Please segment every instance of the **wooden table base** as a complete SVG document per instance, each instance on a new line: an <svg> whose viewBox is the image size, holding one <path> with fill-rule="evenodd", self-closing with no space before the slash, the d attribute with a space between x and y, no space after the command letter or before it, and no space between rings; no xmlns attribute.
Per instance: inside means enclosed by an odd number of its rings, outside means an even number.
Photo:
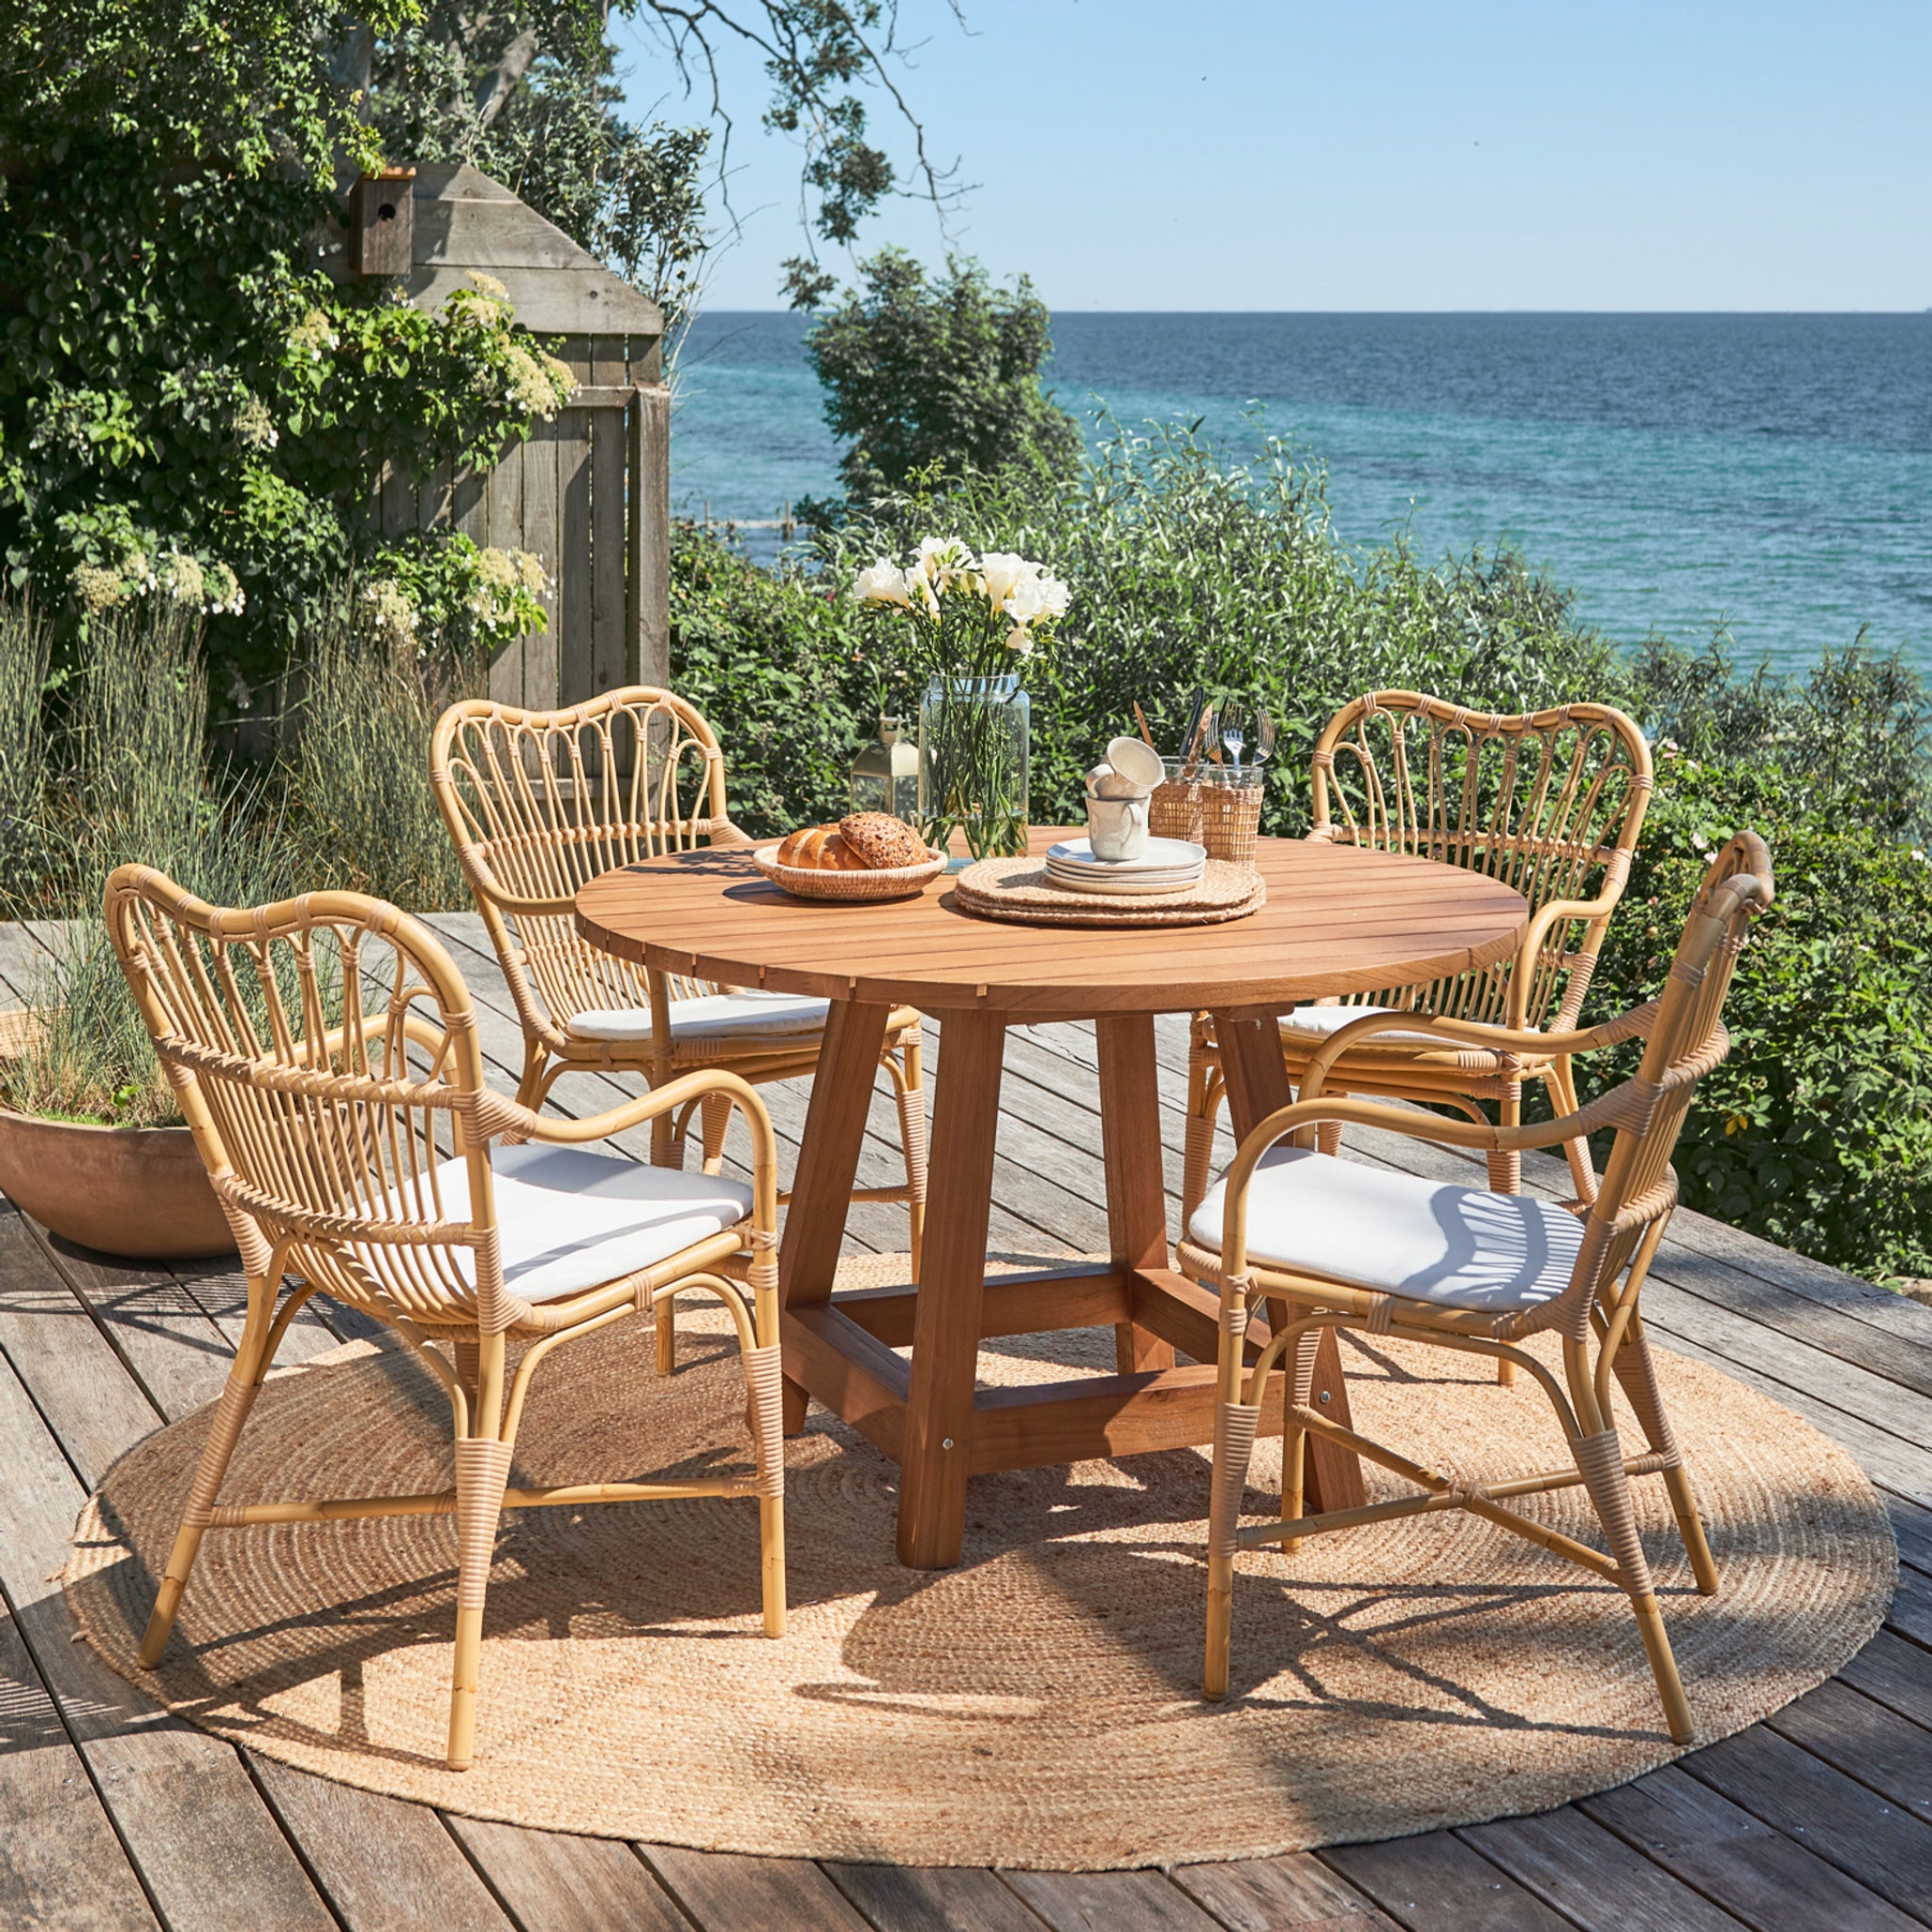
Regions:
<svg viewBox="0 0 1932 1932"><path fill-rule="evenodd" d="M1219 1298L1168 1268L1153 1023L1150 1015L1106 1016L1097 1022L1111 1262L986 1278L985 1257L1006 1018L997 1012L964 1010L947 1014L939 1059L923 1277L919 1287L832 1294L832 1283L888 1008L835 1001L814 1085L780 1260L788 1431L802 1428L808 1396L821 1401L903 1466L897 1554L909 1567L944 1568L959 1560L968 1481L973 1474L1204 1444L1212 1440ZM1018 1388L977 1388L977 1353L983 1339L1110 1324L1116 1328L1118 1374ZM1355 1458L1310 1441L1310 1508L1341 1507L1362 1499ZM1332 1338L1317 1363L1317 1399L1345 1424L1349 1412ZM1231 1110L1249 1114L1266 1073L1241 1083L1240 1044L1228 1055ZM1281 1429L1281 1377L1274 1376L1262 1429ZM910 1343L910 1362L893 1351Z"/></svg>

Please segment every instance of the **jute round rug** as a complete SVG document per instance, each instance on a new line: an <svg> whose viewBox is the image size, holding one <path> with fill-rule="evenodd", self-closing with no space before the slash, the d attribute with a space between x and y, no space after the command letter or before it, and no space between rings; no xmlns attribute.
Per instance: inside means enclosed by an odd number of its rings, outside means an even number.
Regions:
<svg viewBox="0 0 1932 1932"><path fill-rule="evenodd" d="M791 1631L776 1643L759 1633L755 1507L740 1500L525 1511L506 1516L489 1597L475 1767L460 1775L441 1768L454 1615L454 1527L439 1517L212 1532L161 1669L141 1674L133 1657L206 1425L194 1415L130 1451L83 1516L66 1587L83 1630L110 1663L176 1711L255 1750L351 1784L526 1825L774 1855L1077 1870L1244 1857L1529 1812L1623 1782L1673 1757L1634 1624L1618 1591L1461 1512L1353 1530L1240 1565L1232 1697L1201 1702L1207 1452L1191 1450L974 1480L964 1562L948 1574L908 1573L893 1561L895 1467L819 1410L787 1456ZM1665 1356L1662 1375L1724 1575L1719 1598L1696 1597L1657 1481L1638 1484L1646 1543L1703 1742L1751 1724L1823 1680L1873 1635L1894 1586L1895 1548L1876 1495L1851 1459L1797 1418L1709 1367ZM681 1372L655 1377L648 1324L625 1323L564 1349L537 1377L519 1448L520 1481L558 1482L743 1465L749 1453L735 1355L715 1324L688 1320ZM243 1437L224 1500L440 1489L450 1480L447 1403L410 1357L361 1347L271 1381ZM1556 1460L1554 1420L1529 1377L1504 1391L1486 1369L1380 1342L1344 1344L1357 1418L1441 1466L1536 1469ZM1112 1368L1110 1333L989 1342L982 1374L1002 1384ZM1530 1506L1568 1533L1596 1539L1580 1490ZM1253 1506L1264 1509L1279 1470L1274 1444L1257 1452ZM848 1286L904 1277L890 1259L848 1268Z"/></svg>

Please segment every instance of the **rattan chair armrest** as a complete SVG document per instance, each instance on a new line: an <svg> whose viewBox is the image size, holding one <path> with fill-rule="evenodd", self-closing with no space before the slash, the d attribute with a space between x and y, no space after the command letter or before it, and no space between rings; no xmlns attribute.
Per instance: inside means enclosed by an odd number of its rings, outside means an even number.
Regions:
<svg viewBox="0 0 1932 1932"><path fill-rule="evenodd" d="M1372 1013L1337 1030L1310 1058L1298 1090L1308 1100L1322 1093L1327 1076L1351 1048L1371 1043L1375 1034L1396 1032L1440 1039L1445 1046L1475 1046L1522 1058L1543 1058L1590 1052L1628 1040L1647 1037L1658 1008L1653 1001L1591 1028L1561 1032L1517 1029L1408 1011Z"/></svg>
<svg viewBox="0 0 1932 1932"><path fill-rule="evenodd" d="M1620 878L1606 881L1606 891L1592 900L1553 899L1537 908L1530 920L1517 952L1518 958L1529 958L1544 944L1551 930L1568 922L1586 922L1606 917L1614 911L1622 897L1624 881Z"/></svg>
<svg viewBox="0 0 1932 1932"><path fill-rule="evenodd" d="M713 847L724 846L732 846L756 842L753 836L727 820L713 821L709 835L710 843Z"/></svg>
<svg viewBox="0 0 1932 1932"><path fill-rule="evenodd" d="M739 1075L724 1069L707 1068L691 1071L595 1115L575 1120L549 1114L533 1116L534 1124L527 1130L530 1140L555 1144L580 1144L609 1138L679 1108L709 1092L726 1092L754 1121L755 1139L760 1119L770 1132L766 1110L752 1086Z"/></svg>

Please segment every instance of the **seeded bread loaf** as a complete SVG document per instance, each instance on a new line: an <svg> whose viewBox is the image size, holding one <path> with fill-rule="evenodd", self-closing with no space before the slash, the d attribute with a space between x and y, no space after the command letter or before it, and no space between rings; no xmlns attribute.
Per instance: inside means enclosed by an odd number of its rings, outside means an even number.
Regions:
<svg viewBox="0 0 1932 1932"><path fill-rule="evenodd" d="M887 813L872 811L848 815L839 823L839 832L848 848L858 851L869 870L889 870L921 864L929 855L916 834L901 820Z"/></svg>

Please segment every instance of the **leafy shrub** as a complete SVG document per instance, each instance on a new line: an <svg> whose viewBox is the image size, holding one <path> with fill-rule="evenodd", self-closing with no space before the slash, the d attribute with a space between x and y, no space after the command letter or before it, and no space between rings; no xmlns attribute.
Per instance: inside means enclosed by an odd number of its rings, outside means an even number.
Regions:
<svg viewBox="0 0 1932 1932"><path fill-rule="evenodd" d="M1324 474L1275 440L1260 466L1228 465L1213 448L1179 428L1150 437L1119 428L1072 480L1020 470L963 479L940 495L927 485L891 496L819 539L823 576L841 593L863 564L931 534L1037 558L1074 589L1056 649L1029 660L1024 680L1033 697L1033 817L1071 823L1082 815L1081 777L1113 734L1135 729L1132 704L1139 700L1161 746L1177 751L1194 687L1268 707L1281 730L1274 778L1269 782L1263 827L1289 836L1306 830L1307 753L1334 710L1366 689L1408 686L1505 711L1624 692L1627 680L1614 647L1574 621L1573 599L1507 553L1424 566L1404 541L1357 554L1330 535Z"/></svg>
<svg viewBox="0 0 1932 1932"><path fill-rule="evenodd" d="M848 768L879 709L875 674L864 656L854 608L830 584L788 566L769 573L690 524L678 524L672 537L670 592L672 686L711 722L724 751L729 808L735 824L758 837L840 815L846 808Z"/></svg>
<svg viewBox="0 0 1932 1932"><path fill-rule="evenodd" d="M26 0L9 38L35 54L0 74L0 555L10 588L33 587L71 662L101 616L146 597L208 617L216 698L225 705L279 671L295 623L349 563L382 547L366 511L385 462L416 475L439 463L491 465L507 441L558 407L568 378L514 322L508 304L481 288L458 292L433 316L390 300L383 285L339 291L317 269L316 241L341 232L332 189L338 160L369 166L380 158L353 94L330 75L329 42L346 23L313 6L213 8L199 0L105 8L64 0ZM381 32L414 11L386 7L372 23Z"/></svg>
<svg viewBox="0 0 1932 1932"><path fill-rule="evenodd" d="M1591 993L1591 1015L1600 1018L1659 993L1688 904L1713 850L1740 827L1757 829L1771 847L1777 896L1742 958L1726 1009L1731 1056L1703 1085L1675 1158L1686 1204L1814 1257L1871 1276L1932 1274L1932 867L1924 847L1891 832L1924 808L1924 768L1888 756L1924 741L1924 695L1908 670L1856 650L1827 657L1802 688L1759 681L1736 691L1699 682L1698 708L1674 713L1698 743L1725 745L1729 758L1699 758L1671 740L1658 745L1657 786L1626 895L1611 924ZM1585 1097L1632 1069L1632 1048L1582 1071Z"/></svg>
<svg viewBox="0 0 1932 1932"><path fill-rule="evenodd" d="M952 256L943 277L929 279L925 269L903 249L888 247L858 266L863 291L848 290L838 306L823 315L806 339L807 353L825 392L825 418L834 434L852 442L840 462L848 491L860 501L903 487L917 471L935 469L949 475L996 472L1017 464L1058 476L1077 470L1080 455L1079 426L1041 390L1040 369L1051 350L1050 317L1024 275L1010 290L996 288L977 261Z"/></svg>

